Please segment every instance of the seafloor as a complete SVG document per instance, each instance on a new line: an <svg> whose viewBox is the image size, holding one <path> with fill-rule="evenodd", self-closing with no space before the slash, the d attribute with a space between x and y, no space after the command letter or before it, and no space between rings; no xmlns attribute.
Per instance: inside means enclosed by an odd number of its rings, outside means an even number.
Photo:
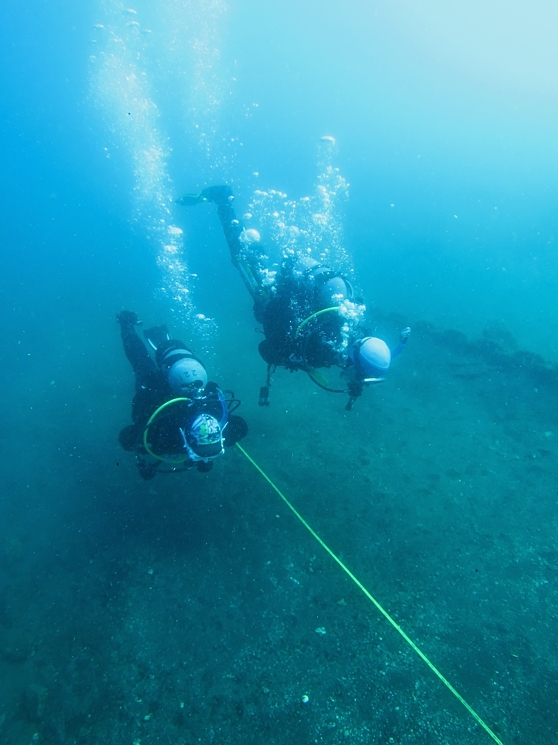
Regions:
<svg viewBox="0 0 558 745"><path fill-rule="evenodd" d="M101 743L105 745L223 743L316 743L481 744L493 741L291 513L240 451L229 452L210 474L161 475L146 484L137 477L131 456L117 449L116 432L127 422L131 380L111 325L115 345L91 368L86 359L97 340L80 339L84 375L65 379L62 359L59 379L40 381L23 356L10 362L23 392L6 400L2 444L9 466L3 478L0 610L0 740L7 745ZM253 337L231 360L232 387L245 399L241 411L251 425L244 447L324 539L505 744L558 742L557 565L558 371L543 360L515 349L512 338L496 325L476 341L419 322L404 355L394 365L389 382L366 393L350 413L344 410L345 398L320 391L303 374L276 373L269 409L256 406L264 365L256 367ZM401 319L384 318L377 321L394 337ZM63 350L63 329L54 341Z"/></svg>

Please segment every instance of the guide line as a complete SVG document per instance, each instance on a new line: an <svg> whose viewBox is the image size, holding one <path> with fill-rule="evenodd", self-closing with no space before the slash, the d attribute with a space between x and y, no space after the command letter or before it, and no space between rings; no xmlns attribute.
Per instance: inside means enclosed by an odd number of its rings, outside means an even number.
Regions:
<svg viewBox="0 0 558 745"><path fill-rule="evenodd" d="M279 496L291 511L324 549L374 605L377 609L418 655L467 710L475 720L492 738L499 745L504 745L498 737L444 676L382 606L371 594L361 582L329 547L301 515L275 484L238 442L236 446Z"/></svg>

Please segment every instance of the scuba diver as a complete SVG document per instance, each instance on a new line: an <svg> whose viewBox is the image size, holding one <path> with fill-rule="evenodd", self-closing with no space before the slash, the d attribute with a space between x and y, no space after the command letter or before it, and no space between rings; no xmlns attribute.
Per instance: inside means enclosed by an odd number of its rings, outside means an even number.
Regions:
<svg viewBox="0 0 558 745"><path fill-rule="evenodd" d="M196 468L204 473L212 469L214 459L224 454L224 448L232 446L247 434L248 429L244 419L231 413L241 404L231 392L223 392L214 382L208 382L207 373L202 363L183 342L170 338L166 326L158 326L144 331L144 336L153 353L153 357L135 331L135 326L141 323L134 312L123 310L117 314L125 353L134 370L136 391L132 403L132 424L125 427L119 434L119 441L124 450L135 452L139 472L144 481L153 478L156 472L176 472ZM159 468L164 463L169 467L164 470Z"/></svg>
<svg viewBox="0 0 558 745"><path fill-rule="evenodd" d="M274 370L280 365L291 371L304 370L318 386L332 392L350 394L345 408L349 411L366 386L383 381L393 358L402 351L411 333L410 327L402 330L398 347L392 353L381 339L365 335L358 323L366 308L355 296L348 278L308 256L290 256L284 260L278 273L270 272L263 263L266 257L257 230L244 228L234 212L232 190L227 184L207 188L197 195L187 195L176 200L177 205L192 206L205 202L214 202L230 252L233 265L237 268L254 302L253 310L257 322L262 324L265 338L259 345L260 355L267 364L266 384L260 388L259 406L269 405L269 390ZM341 389L331 387L326 376L318 368L341 367L347 386Z"/></svg>

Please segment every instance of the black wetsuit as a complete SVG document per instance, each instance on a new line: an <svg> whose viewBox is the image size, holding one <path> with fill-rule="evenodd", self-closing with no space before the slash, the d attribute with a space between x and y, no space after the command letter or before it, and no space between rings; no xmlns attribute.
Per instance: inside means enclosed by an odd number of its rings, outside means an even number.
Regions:
<svg viewBox="0 0 558 745"><path fill-rule="evenodd" d="M340 339L342 322L338 314L317 316L311 320L301 329L300 324L321 308L314 301L313 296L308 294L293 277L288 275L288 269L284 265L276 283L276 294L266 303L262 316L263 329L266 339L259 344L260 355L269 364L280 366L293 370L309 366L313 368L324 367L340 364L340 356L337 348Z"/></svg>

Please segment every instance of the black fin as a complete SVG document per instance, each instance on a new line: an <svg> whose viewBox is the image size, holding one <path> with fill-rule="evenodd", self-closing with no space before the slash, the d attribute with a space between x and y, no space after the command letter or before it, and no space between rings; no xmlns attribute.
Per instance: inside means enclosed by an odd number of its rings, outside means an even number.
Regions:
<svg viewBox="0 0 558 745"><path fill-rule="evenodd" d="M214 186L208 187L198 194L188 194L175 200L175 203L184 206L194 206L202 202L214 202L217 204L226 204L230 198L233 198L232 188L228 185L218 185Z"/></svg>
<svg viewBox="0 0 558 745"><path fill-rule="evenodd" d="M188 194L181 197L175 200L175 203L184 206L194 206L202 202L207 201L207 199L201 194Z"/></svg>
<svg viewBox="0 0 558 745"><path fill-rule="evenodd" d="M159 325L144 331L144 337L152 349L156 351L159 346L164 342L170 340L170 336L167 329L166 325Z"/></svg>
<svg viewBox="0 0 558 745"><path fill-rule="evenodd" d="M217 204L226 204L230 198L234 198L232 190L229 185L218 185L214 186L208 187L202 191L200 195L205 200L214 202Z"/></svg>

